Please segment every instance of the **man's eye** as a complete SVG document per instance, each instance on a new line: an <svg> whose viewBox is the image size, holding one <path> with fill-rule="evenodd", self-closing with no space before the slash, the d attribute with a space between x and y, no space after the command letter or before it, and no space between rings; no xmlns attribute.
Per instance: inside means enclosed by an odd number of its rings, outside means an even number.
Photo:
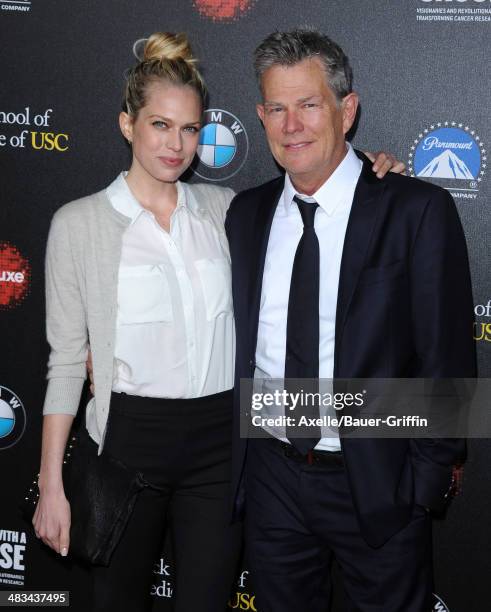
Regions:
<svg viewBox="0 0 491 612"><path fill-rule="evenodd" d="M317 104L313 103L304 103L303 106L305 108L312 108L317 107Z"/></svg>
<svg viewBox="0 0 491 612"><path fill-rule="evenodd" d="M271 114L278 113L282 111L282 108L280 107L271 107L268 109L268 113Z"/></svg>

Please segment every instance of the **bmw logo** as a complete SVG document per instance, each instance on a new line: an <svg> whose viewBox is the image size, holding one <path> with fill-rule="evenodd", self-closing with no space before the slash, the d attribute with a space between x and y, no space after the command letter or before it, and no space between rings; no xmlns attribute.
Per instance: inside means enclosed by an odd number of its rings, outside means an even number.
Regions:
<svg viewBox="0 0 491 612"><path fill-rule="evenodd" d="M24 407L18 396L9 389L0 385L0 450L6 449L14 445L19 441L23 434L26 426L26 416Z"/></svg>
<svg viewBox="0 0 491 612"><path fill-rule="evenodd" d="M193 170L200 177L209 181L223 181L235 175L242 167L247 157L249 144L246 131L240 120L234 115L222 109L208 109L204 114L204 124L201 130L197 155L193 164Z"/></svg>

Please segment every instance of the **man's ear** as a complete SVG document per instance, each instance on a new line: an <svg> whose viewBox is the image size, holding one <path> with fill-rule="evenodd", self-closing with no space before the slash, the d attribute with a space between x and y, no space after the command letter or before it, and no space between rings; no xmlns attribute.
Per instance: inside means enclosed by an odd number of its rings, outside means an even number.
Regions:
<svg viewBox="0 0 491 612"><path fill-rule="evenodd" d="M131 144L133 137L133 120L131 116L126 112L122 111L119 116L119 125L122 133L125 139Z"/></svg>
<svg viewBox="0 0 491 612"><path fill-rule="evenodd" d="M359 102L359 97L354 91L343 98L342 102L343 124L343 131L345 135L351 128L355 120Z"/></svg>
<svg viewBox="0 0 491 612"><path fill-rule="evenodd" d="M259 104L256 104L256 111L262 123L264 123L264 121L265 111L264 106L265 105L257 103Z"/></svg>

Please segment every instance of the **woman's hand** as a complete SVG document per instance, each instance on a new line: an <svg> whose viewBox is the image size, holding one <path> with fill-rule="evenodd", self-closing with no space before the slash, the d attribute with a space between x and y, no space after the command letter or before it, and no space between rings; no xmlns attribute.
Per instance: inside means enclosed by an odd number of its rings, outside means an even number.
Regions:
<svg viewBox="0 0 491 612"><path fill-rule="evenodd" d="M39 482L40 497L33 518L33 524L36 536L58 553L65 557L68 553L71 518L70 506L64 491L62 473L63 459L68 436L74 418L73 414L46 414L43 419L42 449Z"/></svg>
<svg viewBox="0 0 491 612"><path fill-rule="evenodd" d="M379 152L374 153L365 151L364 154L374 163L372 168L378 178L383 178L387 172L405 174L406 165L402 161L398 161L391 153Z"/></svg>
<svg viewBox="0 0 491 612"><path fill-rule="evenodd" d="M65 494L62 486L48 490L44 490L40 487L40 497L32 520L36 536L62 556L67 556L70 542L69 532L70 534L71 515L70 506Z"/></svg>

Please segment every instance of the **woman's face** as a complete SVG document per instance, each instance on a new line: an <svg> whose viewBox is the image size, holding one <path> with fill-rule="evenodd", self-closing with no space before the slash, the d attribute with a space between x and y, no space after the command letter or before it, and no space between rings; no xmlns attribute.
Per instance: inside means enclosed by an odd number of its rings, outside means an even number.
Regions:
<svg viewBox="0 0 491 612"><path fill-rule="evenodd" d="M124 136L132 142L133 156L132 170L136 169L144 175L163 182L175 182L190 165L197 150L202 110L199 95L189 86L178 86L162 82L155 82L148 86L146 97L146 104L139 112L135 120L125 113L120 114L120 125Z"/></svg>

